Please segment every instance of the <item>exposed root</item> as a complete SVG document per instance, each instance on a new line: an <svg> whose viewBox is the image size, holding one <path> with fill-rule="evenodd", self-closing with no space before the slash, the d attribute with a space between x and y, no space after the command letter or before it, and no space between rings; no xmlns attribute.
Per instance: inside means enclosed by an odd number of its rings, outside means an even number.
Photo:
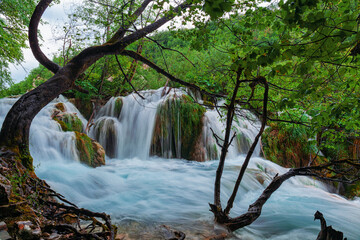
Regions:
<svg viewBox="0 0 360 240"><path fill-rule="evenodd" d="M5 222L10 236L15 239L48 239L56 235L57 239L115 239L116 229L111 222L110 216L104 213L93 212L87 209L79 208L74 204L67 200L60 194L51 189L49 185L44 181L38 178L34 172L31 172L22 166L21 161L16 153L11 153L11 151L0 151L0 184L3 189L1 196L3 200L0 204L0 220Z"/></svg>

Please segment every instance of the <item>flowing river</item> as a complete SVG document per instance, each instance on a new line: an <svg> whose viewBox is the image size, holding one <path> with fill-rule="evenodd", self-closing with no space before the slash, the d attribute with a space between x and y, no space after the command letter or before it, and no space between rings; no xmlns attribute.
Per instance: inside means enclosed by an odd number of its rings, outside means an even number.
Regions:
<svg viewBox="0 0 360 240"><path fill-rule="evenodd" d="M56 103L63 102L68 112L76 113L85 125L87 121L73 105L61 96L45 107L36 117L31 125L30 136L30 150L34 160L35 171L39 177L44 179L57 191L80 207L84 207L94 211L105 212L111 215L113 222L119 226L119 231L128 232L130 239L162 239L156 234L161 223L185 232L188 239L202 239L212 234L213 223L208 204L213 202L213 188L216 170L218 163L216 159L203 162L196 162L173 158L149 156L157 106L173 95L161 96L161 90L143 92L144 100L136 95L131 95L122 98L123 106L120 114L115 114L114 104L115 98L111 99L99 112L89 133L90 137L95 137L99 122L103 121L101 133L106 131L106 119L112 123L110 127L115 129L116 135L111 144L115 145L114 157L106 157L106 166L91 168L80 163L73 132L63 132L59 124L51 118ZM271 239L275 240L286 239L315 239L320 229L320 221L314 222L314 213L318 210L323 213L329 225L342 232L350 240L360 239L360 200L348 200L336 194L330 193L323 183L307 177L294 177L283 184L272 196L264 206L261 216L251 225L235 232L234 239ZM260 157L257 149L241 185L231 215L236 216L245 212L250 204L257 198L275 175L283 173L288 170ZM229 151L229 156L226 162L222 182L222 200L224 204L231 193L236 178L244 158L244 153L255 134L258 126L245 119L240 119L235 126L243 135L242 145L232 147ZM204 142L210 142L210 128L220 135L223 131L223 121L219 121L216 110L210 110L205 113L205 124L203 130ZM16 99L6 98L0 100L0 126ZM105 147L109 142L99 134L97 139ZM175 148L181 148L175 138Z"/></svg>

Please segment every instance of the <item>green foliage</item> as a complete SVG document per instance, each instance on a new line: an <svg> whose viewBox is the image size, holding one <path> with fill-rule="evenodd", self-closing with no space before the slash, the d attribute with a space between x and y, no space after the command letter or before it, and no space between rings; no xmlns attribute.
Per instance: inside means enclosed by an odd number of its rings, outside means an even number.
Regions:
<svg viewBox="0 0 360 240"><path fill-rule="evenodd" d="M320 153L317 149L316 142L314 140L314 133L310 127L293 123L283 122L274 122L266 129L262 137L263 150L266 158L286 167L302 167L307 165L311 158L313 158ZM292 122L309 122L309 117L305 112L293 109L282 113L278 117L284 120ZM319 163L319 156L318 158L317 157Z"/></svg>
<svg viewBox="0 0 360 240"><path fill-rule="evenodd" d="M232 8L234 1L235 0L205 0L205 2L203 6L204 11L208 14L209 14L212 19L216 19L222 16L225 12L229 12Z"/></svg>
<svg viewBox="0 0 360 240"><path fill-rule="evenodd" d="M12 85L8 88L1 91L0 92L0 98L9 96L13 96L23 94L39 85L44 82L48 79L53 75L51 72L41 65L36 68L32 69L27 77L22 81L18 83Z"/></svg>
<svg viewBox="0 0 360 240"><path fill-rule="evenodd" d="M36 1L32 0L28 0L24 1L20 0L2 0L0 6L0 76L0 91L3 90L6 84L11 84L12 82L9 74L8 63L18 63L23 60L22 49L26 47L27 33L26 29L29 24L31 14L34 9Z"/></svg>

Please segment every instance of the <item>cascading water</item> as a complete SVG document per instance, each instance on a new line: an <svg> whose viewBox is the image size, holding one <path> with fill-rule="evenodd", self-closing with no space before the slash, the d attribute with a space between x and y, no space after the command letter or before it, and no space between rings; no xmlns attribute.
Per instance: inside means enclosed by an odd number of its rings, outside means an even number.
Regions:
<svg viewBox="0 0 360 240"><path fill-rule="evenodd" d="M133 94L122 98L121 113L115 111L115 97L98 113L91 131L92 136L105 133L104 126L112 124L113 141L115 145L113 157L107 159L106 165L98 168L90 168L78 162L78 157L73 132L62 132L59 124L51 119L55 103L60 101L64 103L69 112L79 112L64 98L57 99L45 107L34 120L31 127L30 149L34 159L35 170L38 176L44 179L56 190L78 205L92 210L109 213L115 223L119 224L119 231L128 231L132 239L162 239L154 235L148 236L146 232L155 232L157 225L166 224L183 231L187 234L187 239L204 239L212 224L212 215L209 211L208 203L212 202L214 178L218 161L197 162L180 159L167 159L159 157L149 157L152 134L155 122L156 108L169 96L161 97L161 90L140 93L147 99L145 101ZM250 226L235 232L242 239L315 239L320 229L320 222L313 222L313 215L317 209L324 214L328 224L343 232L349 240L359 239L360 233L360 200L350 201L329 192L323 183L304 177L295 177L287 181L276 191L265 205L261 217ZM271 162L258 157L253 157L240 188L232 213L233 217L243 213L269 183L276 173L284 173L285 169ZM238 144L234 144L226 161L222 183L222 199L227 199L231 193L233 185L244 158L239 152L244 151ZM220 136L224 123L218 121L216 110L205 112L202 140L213 145L211 128ZM256 134L256 127L239 118L237 130L240 139ZM7 112L17 99L0 99L0 122L1 126ZM103 135L103 141L107 142L110 139ZM102 130L95 130L101 126Z"/></svg>
<svg viewBox="0 0 360 240"><path fill-rule="evenodd" d="M126 97L111 98L105 106L98 113L94 123L96 125L92 129L89 134L99 141L106 149L113 145L113 149L110 157L122 158L137 157L145 159L149 156L150 145L157 107L164 99L161 96L161 91L147 91L142 93L144 98L144 99L134 93Z"/></svg>

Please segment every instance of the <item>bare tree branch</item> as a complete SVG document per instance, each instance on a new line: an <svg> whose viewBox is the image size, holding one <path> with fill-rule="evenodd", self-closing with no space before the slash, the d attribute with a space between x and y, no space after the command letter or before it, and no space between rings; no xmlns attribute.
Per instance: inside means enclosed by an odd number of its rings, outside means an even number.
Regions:
<svg viewBox="0 0 360 240"><path fill-rule="evenodd" d="M235 101L236 97L241 81L240 82L240 78L242 71L240 67L237 72L236 83L231 100L230 104L228 107L226 125L225 136L222 147L221 152L219 163L216 173L216 177L214 187L214 205L215 205L217 209L221 211L221 202L220 198L221 184L221 179L224 167L225 161L226 156L229 145L230 134L232 122L234 116L235 106Z"/></svg>
<svg viewBox="0 0 360 240"><path fill-rule="evenodd" d="M122 67L118 58L116 54L115 56L116 60L119 67L126 81L127 81L134 91L140 98L145 99L139 92L138 94L138 92L132 84L130 80L128 78Z"/></svg>
<svg viewBox="0 0 360 240"><path fill-rule="evenodd" d="M109 43L114 43L118 41L123 38L125 34L127 29L132 25L143 12L146 8L153 0L144 0L144 1L138 9L131 15L130 20L130 21L125 24L126 25L121 26L113 36L108 42Z"/></svg>
<svg viewBox="0 0 360 240"><path fill-rule="evenodd" d="M265 88L263 104L263 108L262 119L261 127L252 144L249 150L245 159L238 177L234 187L233 192L231 196L228 201L227 205L224 211L225 214L229 214L230 210L233 206L233 203L237 194L240 184L251 157L260 138L265 128L267 119L267 110L268 92L269 88L266 79L263 77L259 77L253 81L258 81L258 82L263 84Z"/></svg>

